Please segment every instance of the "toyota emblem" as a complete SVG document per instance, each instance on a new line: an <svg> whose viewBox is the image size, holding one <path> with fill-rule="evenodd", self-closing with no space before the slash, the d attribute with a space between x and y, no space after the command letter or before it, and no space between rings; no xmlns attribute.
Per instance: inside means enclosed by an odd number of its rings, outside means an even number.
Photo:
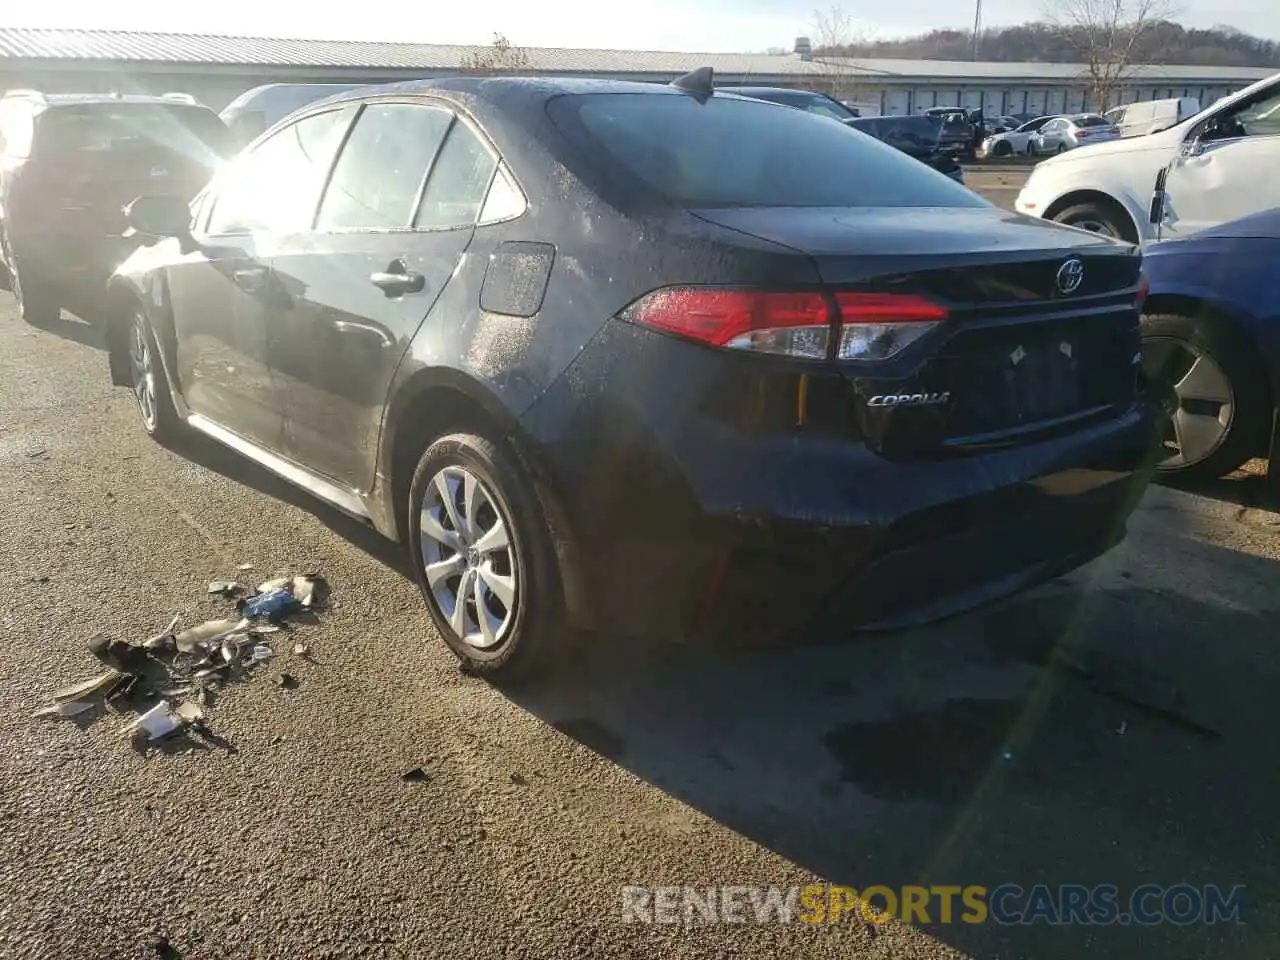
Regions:
<svg viewBox="0 0 1280 960"><path fill-rule="evenodd" d="M1073 257L1063 262L1057 271L1056 284L1060 294L1073 294L1082 284L1084 276L1084 264L1079 258Z"/></svg>

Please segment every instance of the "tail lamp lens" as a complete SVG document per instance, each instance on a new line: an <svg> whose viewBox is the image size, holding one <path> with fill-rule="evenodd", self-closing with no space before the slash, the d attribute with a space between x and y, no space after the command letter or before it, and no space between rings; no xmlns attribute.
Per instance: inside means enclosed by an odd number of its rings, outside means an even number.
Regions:
<svg viewBox="0 0 1280 960"><path fill-rule="evenodd" d="M696 287L673 287L653 292L634 303L622 315L624 320L710 346L821 361L829 357L832 331L837 331L836 358L844 360L886 360L924 335L948 317L946 308L922 297L906 294L864 293L836 293L833 301L839 313L837 323L832 323L832 301L827 294L815 292L787 293L752 290L731 290Z"/></svg>

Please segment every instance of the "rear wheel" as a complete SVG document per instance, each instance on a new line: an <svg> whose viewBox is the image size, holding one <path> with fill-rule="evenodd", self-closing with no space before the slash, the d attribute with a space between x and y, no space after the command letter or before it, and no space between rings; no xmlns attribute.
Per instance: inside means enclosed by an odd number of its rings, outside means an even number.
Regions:
<svg viewBox="0 0 1280 960"><path fill-rule="evenodd" d="M1064 143L1059 143L1056 148L1055 153L1060 154L1067 152L1067 147Z"/></svg>
<svg viewBox="0 0 1280 960"><path fill-rule="evenodd" d="M1106 236L1136 244L1138 240L1135 229L1128 215L1113 202L1101 200L1083 202L1066 207L1051 218L1055 222L1073 226Z"/></svg>
<svg viewBox="0 0 1280 960"><path fill-rule="evenodd" d="M436 627L450 649L472 673L517 680L544 672L551 664L565 632L559 563L534 485L506 446L475 433L454 433L434 441L420 459L410 487L408 548L416 579Z"/></svg>
<svg viewBox="0 0 1280 960"><path fill-rule="evenodd" d="M23 271L6 234L0 232L0 243L4 244L3 258L8 267L8 286L14 297L19 315L28 323L34 326L48 326L60 319L61 311L51 286L43 279L30 270Z"/></svg>
<svg viewBox="0 0 1280 960"><path fill-rule="evenodd" d="M1213 480L1233 471L1261 451L1270 422L1272 401L1267 380L1240 334L1227 320L1212 315L1188 316L1172 314L1153 314L1143 318L1142 365L1144 380L1160 406L1163 455L1156 468L1166 476L1195 481Z"/></svg>

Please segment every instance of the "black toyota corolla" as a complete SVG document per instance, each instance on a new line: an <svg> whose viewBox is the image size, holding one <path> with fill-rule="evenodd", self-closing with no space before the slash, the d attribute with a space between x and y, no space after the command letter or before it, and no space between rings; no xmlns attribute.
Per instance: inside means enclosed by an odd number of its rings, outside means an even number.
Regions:
<svg viewBox="0 0 1280 960"><path fill-rule="evenodd" d="M509 674L554 661L570 638L656 631L691 640L741 632L777 639L837 628L894 626L938 617L1078 567L1117 541L1150 473L1156 431L1137 393L1141 254L1100 236L1003 212L915 160L834 120L711 90L704 74L671 86L583 80L457 79L361 89L312 105L261 136L191 203L143 197L129 211L134 228L156 239L121 267L111 285L110 363L114 382L133 387L146 429L160 439L193 427L405 544L431 616L448 646L477 672Z"/></svg>

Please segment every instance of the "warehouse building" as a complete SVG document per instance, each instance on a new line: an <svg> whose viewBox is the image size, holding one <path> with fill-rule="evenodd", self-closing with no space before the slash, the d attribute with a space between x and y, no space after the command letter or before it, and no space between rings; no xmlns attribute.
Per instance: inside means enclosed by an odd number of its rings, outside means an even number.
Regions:
<svg viewBox="0 0 1280 960"><path fill-rule="evenodd" d="M486 53L489 48L433 44L306 40L109 31L0 28L0 89L33 88L49 92L184 92L219 110L246 89L272 82L386 82L458 73L469 56ZM808 40L799 38L792 54L713 54L527 47L521 73L567 75L667 82L697 66L711 65L722 82L816 88L858 105L866 113L909 114L938 105L983 108L990 114L1070 112L1088 107L1084 65L1066 64L821 58L812 54ZM1166 65L1137 68L1118 96L1120 102L1192 95L1205 105L1270 74L1267 69Z"/></svg>

